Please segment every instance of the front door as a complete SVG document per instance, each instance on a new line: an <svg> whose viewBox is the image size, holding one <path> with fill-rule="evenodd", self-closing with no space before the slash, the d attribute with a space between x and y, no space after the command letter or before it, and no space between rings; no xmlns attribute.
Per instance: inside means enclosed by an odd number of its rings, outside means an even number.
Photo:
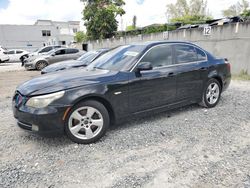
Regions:
<svg viewBox="0 0 250 188"><path fill-rule="evenodd" d="M172 45L166 44L165 45L161 45L153 47L148 51L146 53L143 57L139 62L137 66L144 62L150 62L153 68L152 70L142 71L139 74L136 70L136 66L130 76L129 91L129 105L131 113L135 113L144 111L170 104L175 102L176 94L176 68L173 64L173 60Z"/></svg>
<svg viewBox="0 0 250 188"><path fill-rule="evenodd" d="M51 64L54 63L61 61L64 61L66 56L67 56L66 51L66 49L60 49L62 50L58 50L56 51L54 56L51 56L49 63Z"/></svg>

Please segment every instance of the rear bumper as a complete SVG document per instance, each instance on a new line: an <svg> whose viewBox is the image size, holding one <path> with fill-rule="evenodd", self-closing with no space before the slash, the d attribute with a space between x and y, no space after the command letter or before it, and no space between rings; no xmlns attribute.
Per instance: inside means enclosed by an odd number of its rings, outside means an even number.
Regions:
<svg viewBox="0 0 250 188"><path fill-rule="evenodd" d="M17 125L21 128L29 132L35 133L44 136L51 136L62 135L64 132L64 122L63 117L67 107L63 106L59 107L49 107L42 109L32 109L24 106L19 109L13 104L12 106L13 110L14 117L15 117L17 121Z"/></svg>
<svg viewBox="0 0 250 188"><path fill-rule="evenodd" d="M228 89L229 86L231 82L231 74L226 77L225 78L223 81L223 83L222 92L223 92Z"/></svg>

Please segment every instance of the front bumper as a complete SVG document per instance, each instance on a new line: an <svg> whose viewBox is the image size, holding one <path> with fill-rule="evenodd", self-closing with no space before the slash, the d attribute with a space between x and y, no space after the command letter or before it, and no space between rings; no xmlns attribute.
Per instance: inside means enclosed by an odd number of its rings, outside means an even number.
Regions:
<svg viewBox="0 0 250 188"><path fill-rule="evenodd" d="M17 121L17 125L21 128L27 131L33 132L43 136L53 136L60 135L64 133L64 122L63 117L65 112L68 107L66 106L51 106L41 109L36 109L24 106L18 107L17 108L15 104L14 101L12 105L13 111L14 117L15 117Z"/></svg>
<svg viewBox="0 0 250 188"><path fill-rule="evenodd" d="M36 69L35 64L32 62L24 61L24 66L26 70L32 70Z"/></svg>
<svg viewBox="0 0 250 188"><path fill-rule="evenodd" d="M1 61L4 62L5 62L9 61L9 57L7 56L3 56L2 58L1 56Z"/></svg>

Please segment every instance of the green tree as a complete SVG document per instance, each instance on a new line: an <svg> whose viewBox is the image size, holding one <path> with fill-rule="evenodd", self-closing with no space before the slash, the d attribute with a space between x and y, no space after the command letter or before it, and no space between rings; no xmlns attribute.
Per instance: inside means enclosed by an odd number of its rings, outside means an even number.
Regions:
<svg viewBox="0 0 250 188"><path fill-rule="evenodd" d="M74 37L74 40L79 43L83 42L87 40L87 37L85 33L81 31L80 31L76 33Z"/></svg>
<svg viewBox="0 0 250 188"><path fill-rule="evenodd" d="M126 27L126 31L131 31L137 29L132 25L130 25Z"/></svg>
<svg viewBox="0 0 250 188"><path fill-rule="evenodd" d="M171 22L181 22L186 24L191 23L199 23L204 21L205 20L210 19L210 17L207 12L207 1L205 0L176 0L178 1L174 4L171 4L167 5L167 13L166 13L170 19Z"/></svg>
<svg viewBox="0 0 250 188"><path fill-rule="evenodd" d="M94 40L99 39L109 38L113 36L117 30L118 26L118 23L116 19L117 16L125 14L125 12L122 7L126 3L122 0L80 0L85 3L85 7L83 11L83 15L84 25L86 26L88 39Z"/></svg>
<svg viewBox="0 0 250 188"><path fill-rule="evenodd" d="M245 0L240 0L242 1L238 1L236 4L232 5L227 9L222 11L223 15L223 16L227 17L236 16L243 15L241 16L246 17L249 13L250 12L249 7L249 1Z"/></svg>

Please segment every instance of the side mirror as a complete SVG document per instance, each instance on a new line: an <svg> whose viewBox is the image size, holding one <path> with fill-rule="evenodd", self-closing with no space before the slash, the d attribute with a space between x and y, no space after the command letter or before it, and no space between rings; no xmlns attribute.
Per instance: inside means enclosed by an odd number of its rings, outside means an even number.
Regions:
<svg viewBox="0 0 250 188"><path fill-rule="evenodd" d="M149 62L140 62L136 69L138 71L136 72L151 70L153 69L152 64Z"/></svg>
<svg viewBox="0 0 250 188"><path fill-rule="evenodd" d="M50 55L54 56L57 54L53 53Z"/></svg>

